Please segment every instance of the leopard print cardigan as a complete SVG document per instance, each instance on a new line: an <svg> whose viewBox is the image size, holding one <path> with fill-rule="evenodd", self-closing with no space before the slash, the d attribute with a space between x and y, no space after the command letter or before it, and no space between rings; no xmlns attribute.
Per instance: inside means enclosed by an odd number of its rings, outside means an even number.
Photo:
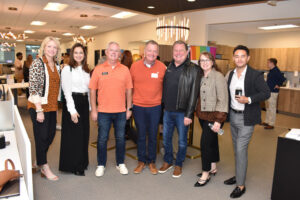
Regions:
<svg viewBox="0 0 300 200"><path fill-rule="evenodd" d="M49 81L49 75L45 65L41 58L37 58L39 59L35 59L30 67L29 72L29 91L30 97L29 95L28 101L35 104L36 103L47 104L48 102ZM60 66L56 65L57 70L60 75ZM60 93L58 98L59 100L60 98Z"/></svg>

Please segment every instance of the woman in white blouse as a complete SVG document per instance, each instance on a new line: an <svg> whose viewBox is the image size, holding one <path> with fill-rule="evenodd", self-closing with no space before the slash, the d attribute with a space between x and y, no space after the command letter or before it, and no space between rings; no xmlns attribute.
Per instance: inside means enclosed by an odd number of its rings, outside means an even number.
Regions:
<svg viewBox="0 0 300 200"><path fill-rule="evenodd" d="M62 119L61 144L59 170L61 171L74 173L76 175L81 176L85 176L84 170L87 169L88 163L88 153L89 131L89 89L88 87L90 79L89 70L87 63L87 55L86 50L82 44L77 43L73 45L70 54L70 60L69 64L63 68L61 75L61 81L64 97L63 104Z"/></svg>

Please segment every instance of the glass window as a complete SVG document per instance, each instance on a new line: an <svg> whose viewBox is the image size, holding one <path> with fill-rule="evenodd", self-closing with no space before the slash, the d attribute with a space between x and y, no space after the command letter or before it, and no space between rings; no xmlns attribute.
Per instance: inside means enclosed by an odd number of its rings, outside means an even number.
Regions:
<svg viewBox="0 0 300 200"><path fill-rule="evenodd" d="M37 58L36 57L36 55L38 55L39 50L40 46L38 45L26 45L26 59L28 55L32 55L33 59Z"/></svg>
<svg viewBox="0 0 300 200"><path fill-rule="evenodd" d="M15 59L15 48L13 47L5 47L1 45L0 46L0 63L3 64L13 64Z"/></svg>

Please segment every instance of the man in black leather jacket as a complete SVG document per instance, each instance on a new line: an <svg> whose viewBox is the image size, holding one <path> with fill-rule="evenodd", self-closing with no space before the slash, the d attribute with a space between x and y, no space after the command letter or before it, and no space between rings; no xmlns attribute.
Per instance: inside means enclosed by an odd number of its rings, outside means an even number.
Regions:
<svg viewBox="0 0 300 200"><path fill-rule="evenodd" d="M163 132L163 142L165 150L164 161L163 166L159 169L159 173L164 173L173 167L173 154L172 139L175 126L177 127L178 133L178 150L176 158L175 167L173 174L173 178L179 178L182 173L182 164L186 156L187 144L187 137L188 127L192 122L196 103L200 88L200 75L199 66L193 63L187 58L188 54L188 47L186 43L182 41L176 41L173 45L173 60L168 67L164 77L163 92L163 102L165 106L163 125L164 123Z"/></svg>

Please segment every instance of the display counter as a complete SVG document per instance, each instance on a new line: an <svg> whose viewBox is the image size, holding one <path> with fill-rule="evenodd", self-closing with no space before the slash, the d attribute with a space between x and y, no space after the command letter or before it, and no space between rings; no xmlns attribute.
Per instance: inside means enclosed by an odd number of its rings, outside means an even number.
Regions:
<svg viewBox="0 0 300 200"><path fill-rule="evenodd" d="M277 108L279 112L295 114L300 115L300 88L291 88L281 87L279 92L278 99L278 104Z"/></svg>

